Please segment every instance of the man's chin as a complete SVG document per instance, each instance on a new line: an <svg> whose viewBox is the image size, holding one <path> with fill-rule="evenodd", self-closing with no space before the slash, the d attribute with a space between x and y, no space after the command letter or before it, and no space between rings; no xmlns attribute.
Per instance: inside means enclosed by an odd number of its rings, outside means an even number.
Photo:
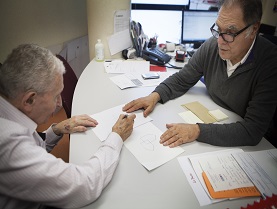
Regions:
<svg viewBox="0 0 277 209"><path fill-rule="evenodd" d="M224 51L219 51L219 56L222 57L220 58L224 60L229 59L229 58L228 54Z"/></svg>

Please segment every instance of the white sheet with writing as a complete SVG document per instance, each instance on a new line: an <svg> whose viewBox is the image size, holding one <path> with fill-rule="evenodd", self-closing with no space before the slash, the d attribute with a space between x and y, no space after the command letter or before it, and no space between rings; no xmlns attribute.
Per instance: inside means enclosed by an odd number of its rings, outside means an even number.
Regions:
<svg viewBox="0 0 277 209"><path fill-rule="evenodd" d="M178 159L179 163L185 174L201 206L206 205L207 205L221 201L225 200L227 199L213 199L210 195L207 188L202 176L203 170L200 164L199 163L198 159L203 158L210 155L216 155L222 153L232 153L243 152L243 150L241 149L226 149L228 150L223 150L211 152L202 153L193 155L179 157Z"/></svg>
<svg viewBox="0 0 277 209"><path fill-rule="evenodd" d="M272 196L272 194L277 194L277 149L271 149L269 150L258 151L252 152L248 152L238 153L233 155L240 165L250 177L253 182L255 185L257 187L264 197L267 196Z"/></svg>
<svg viewBox="0 0 277 209"><path fill-rule="evenodd" d="M114 60L109 62L105 61L104 64L105 71L108 73L145 73L150 71L150 62L148 61L140 61L118 60Z"/></svg>
<svg viewBox="0 0 277 209"><path fill-rule="evenodd" d="M135 128L129 139L124 142L124 144L126 147L148 171L152 170L160 166L176 157L185 151L180 147L170 148L159 143L162 132L153 124L149 122Z"/></svg>
<svg viewBox="0 0 277 209"><path fill-rule="evenodd" d="M181 167L187 179L197 198L200 205L201 206L207 205L225 200L226 199L212 199L208 194L202 186L202 185L199 179L190 162L189 157L190 156L181 156L183 157L178 157L178 160Z"/></svg>
<svg viewBox="0 0 277 209"><path fill-rule="evenodd" d="M120 114L127 114L122 111L123 104L118 106L114 107L98 113L91 115L91 117L97 120L98 124L97 126L92 129L98 138L102 141L106 140L111 131L113 126L119 117ZM142 124L152 121L152 118L148 116L149 117L144 118L142 110L140 110L135 112L136 116L134 123L134 128Z"/></svg>
<svg viewBox="0 0 277 209"><path fill-rule="evenodd" d="M254 186L252 182L250 180L247 175L239 165L231 153L224 153L220 154L214 155L209 155L198 159L198 163L199 163L202 169L206 174L215 192L220 191L228 190L245 187L249 187Z"/></svg>
<svg viewBox="0 0 277 209"><path fill-rule="evenodd" d="M133 87L150 86L156 86L172 74L173 73L163 72L159 72L160 78L156 79L146 79L146 80L142 78L141 73L127 73L118 75L111 77L110 76L110 80L116 84L120 89L124 89Z"/></svg>

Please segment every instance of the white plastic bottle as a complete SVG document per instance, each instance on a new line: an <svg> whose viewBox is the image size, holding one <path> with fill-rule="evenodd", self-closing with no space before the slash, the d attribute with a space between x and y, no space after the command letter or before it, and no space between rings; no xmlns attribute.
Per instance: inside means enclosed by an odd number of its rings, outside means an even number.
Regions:
<svg viewBox="0 0 277 209"><path fill-rule="evenodd" d="M96 44L95 45L95 60L99 62L104 61L104 47L100 39L98 39Z"/></svg>

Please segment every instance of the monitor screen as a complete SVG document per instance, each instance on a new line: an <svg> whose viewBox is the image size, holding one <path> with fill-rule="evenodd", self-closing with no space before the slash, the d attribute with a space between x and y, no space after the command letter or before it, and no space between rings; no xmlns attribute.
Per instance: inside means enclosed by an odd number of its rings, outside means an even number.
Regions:
<svg viewBox="0 0 277 209"><path fill-rule="evenodd" d="M182 30L181 39L183 44L192 43L198 43L200 44L212 36L210 30L210 28L215 22L217 18L218 12L216 11L183 11L183 19Z"/></svg>
<svg viewBox="0 0 277 209"><path fill-rule="evenodd" d="M175 43L180 43L180 39L182 19L182 11L177 11L157 10L131 10L131 18L133 21L140 22L142 26L142 28L145 34L150 38L155 36L156 34L158 37L158 44L162 43L166 43L166 41L172 42Z"/></svg>

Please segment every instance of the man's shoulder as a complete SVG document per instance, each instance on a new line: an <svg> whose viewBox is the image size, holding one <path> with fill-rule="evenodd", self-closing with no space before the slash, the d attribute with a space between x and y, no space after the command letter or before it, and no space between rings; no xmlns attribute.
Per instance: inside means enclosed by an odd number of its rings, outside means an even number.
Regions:
<svg viewBox="0 0 277 209"><path fill-rule="evenodd" d="M277 45L273 43L267 39L259 35L258 35L256 39L256 44L255 42L257 53L266 55L273 54L277 54Z"/></svg>
<svg viewBox="0 0 277 209"><path fill-rule="evenodd" d="M22 125L18 123L4 118L0 118L0 124L1 124L0 128L1 138L6 138L14 134L20 135L24 135L28 133L28 129Z"/></svg>

